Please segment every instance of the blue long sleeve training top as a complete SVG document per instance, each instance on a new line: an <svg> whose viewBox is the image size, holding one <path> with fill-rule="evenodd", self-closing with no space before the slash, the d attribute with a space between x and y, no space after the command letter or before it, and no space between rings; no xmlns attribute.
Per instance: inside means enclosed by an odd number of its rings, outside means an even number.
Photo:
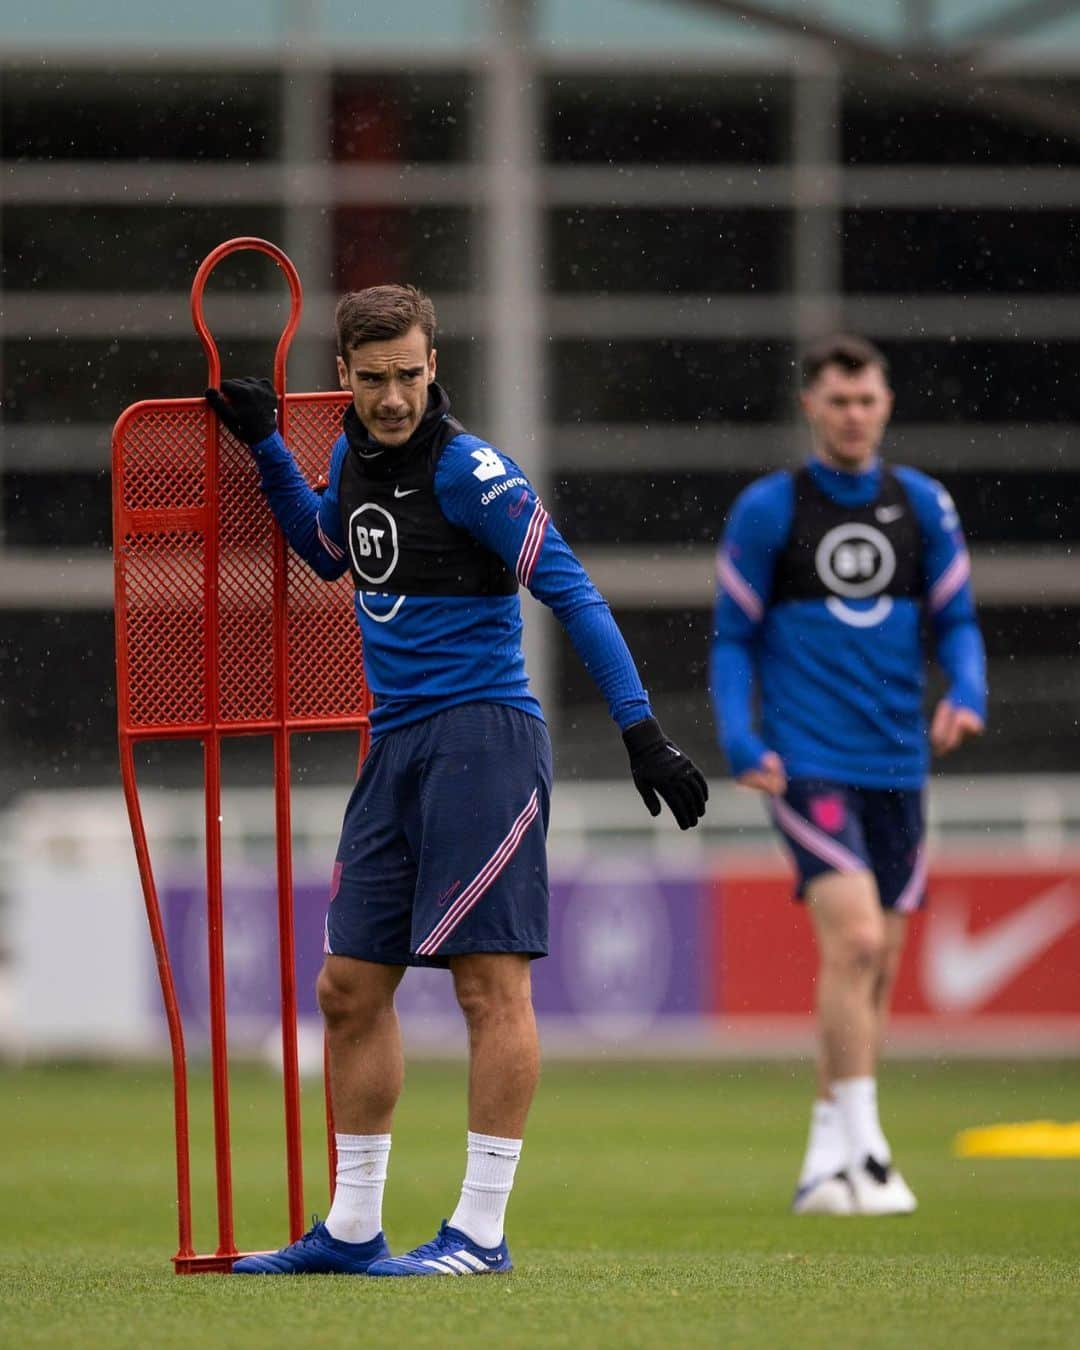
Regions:
<svg viewBox="0 0 1080 1350"><path fill-rule="evenodd" d="M522 621L518 594L395 594L392 571L376 590L356 590L355 610L362 636L365 671L376 701L371 720L373 737L460 703L483 701L505 703L542 718L541 707L529 689L522 648ZM611 714L621 730L651 715L650 704L631 655L607 605L556 528L523 470L503 453L464 431L449 441L439 454L433 480L434 497L443 516L500 558L517 580L554 611L606 700ZM252 447L264 494L291 547L322 577L333 580L347 571L349 558L339 495L350 440L343 434L333 446L326 491L318 495L307 484L279 433Z"/></svg>
<svg viewBox="0 0 1080 1350"><path fill-rule="evenodd" d="M796 507L796 476L784 471L758 479L740 494L731 511L717 557L717 592L710 657L710 685L720 739L735 777L758 765L767 749L779 753L789 777L819 777L866 787L919 788L927 778L929 755L923 710L926 662L921 630L924 613L929 617L938 661L949 679L948 700L986 719L986 665L970 581L970 562L954 504L942 485L915 469L893 467L916 519L921 546L921 596L855 595L858 586L843 587L842 596L773 599L777 564L788 548ZM864 511L880 497L883 473L880 461L861 473L842 472L814 459L808 467L813 482L834 504ZM878 508L878 520L892 519L902 507ZM760 699L759 720L754 715L755 694Z"/></svg>

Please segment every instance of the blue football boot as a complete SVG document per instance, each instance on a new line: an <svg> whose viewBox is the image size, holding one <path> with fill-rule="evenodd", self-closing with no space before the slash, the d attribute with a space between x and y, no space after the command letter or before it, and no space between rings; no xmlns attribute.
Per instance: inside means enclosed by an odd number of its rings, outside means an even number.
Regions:
<svg viewBox="0 0 1080 1350"><path fill-rule="evenodd" d="M449 1226L444 1220L435 1239L399 1257L386 1257L373 1262L366 1272L371 1276L447 1276L480 1275L509 1272L513 1267L505 1237L496 1248L484 1248L475 1243L462 1232Z"/></svg>
<svg viewBox="0 0 1080 1350"><path fill-rule="evenodd" d="M368 1242L354 1244L336 1239L327 1230L324 1223L316 1221L311 1229L296 1241L276 1252L246 1256L233 1263L232 1273L242 1275L288 1275L321 1274L362 1275L368 1273L371 1263L391 1256L382 1232Z"/></svg>

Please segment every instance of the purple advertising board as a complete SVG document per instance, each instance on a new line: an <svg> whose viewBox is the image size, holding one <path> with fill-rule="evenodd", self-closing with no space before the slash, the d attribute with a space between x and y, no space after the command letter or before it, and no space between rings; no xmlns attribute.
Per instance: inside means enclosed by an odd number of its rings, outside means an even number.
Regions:
<svg viewBox="0 0 1080 1350"><path fill-rule="evenodd" d="M570 1046L625 1044L706 1013L709 1001L705 965L710 948L708 886L701 870L677 870L645 855L620 853L587 856L577 865L552 870L550 956L533 965L534 1000L543 1035ZM255 1052L273 1043L279 1031L279 1010L276 900L272 876L260 869L228 868L224 880L226 983L230 1046ZM166 932L187 1040L196 1049L207 1040L209 1018L205 889L202 879L186 874L168 878L160 891ZM397 1004L407 1038L433 1045L464 1046L463 1027L446 970L409 970L399 990ZM328 894L327 880L300 874L294 884L298 1010L301 1020L318 1026L314 982L322 959L323 926Z"/></svg>

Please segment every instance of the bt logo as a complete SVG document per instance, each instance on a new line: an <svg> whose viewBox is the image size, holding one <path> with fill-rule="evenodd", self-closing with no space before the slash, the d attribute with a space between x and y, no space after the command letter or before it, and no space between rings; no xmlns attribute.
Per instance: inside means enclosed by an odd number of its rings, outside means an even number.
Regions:
<svg viewBox="0 0 1080 1350"><path fill-rule="evenodd" d="M844 623L857 627L871 627L883 621L891 611L893 602L890 597L882 596L896 570L896 553L888 538L872 525L850 521L830 530L822 538L815 552L815 565L819 576L831 594L826 603L830 612ZM845 601L866 599L875 596L879 597L871 607L864 609L850 605Z"/></svg>
<svg viewBox="0 0 1080 1350"><path fill-rule="evenodd" d="M369 528L357 523L355 530L356 551L366 559L373 555L377 558L382 559L382 540L387 532L385 529Z"/></svg>
<svg viewBox="0 0 1080 1350"><path fill-rule="evenodd" d="M352 564L357 574L373 586L379 586L388 579L396 567L399 555L397 525L392 515L383 506L368 502L355 509L349 518L347 538Z"/></svg>
<svg viewBox="0 0 1080 1350"><path fill-rule="evenodd" d="M875 577L881 564L881 556L875 545L869 541L851 541L840 544L835 550L829 562L833 575L850 584L861 584Z"/></svg>
<svg viewBox="0 0 1080 1350"><path fill-rule="evenodd" d="M381 585L390 578L398 563L399 551L397 524L391 513L379 504L368 502L355 509L349 517L347 539L351 561L356 574L373 589L357 590L357 603L367 616L377 622L384 623L394 619L406 597L380 590Z"/></svg>

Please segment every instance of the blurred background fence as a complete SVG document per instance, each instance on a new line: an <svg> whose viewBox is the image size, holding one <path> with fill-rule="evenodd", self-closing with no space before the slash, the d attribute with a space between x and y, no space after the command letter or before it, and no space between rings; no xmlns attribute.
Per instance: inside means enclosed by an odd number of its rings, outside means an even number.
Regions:
<svg viewBox="0 0 1080 1350"><path fill-rule="evenodd" d="M48 974L26 960L25 941L69 950L84 979L105 946L107 900L138 907L117 807L108 468L110 425L137 398L201 393L204 363L187 316L187 290L201 257L232 234L260 234L284 246L304 277L307 310L289 369L292 389L334 387L331 308L340 291L392 279L417 281L436 299L441 374L463 419L524 463L618 616L666 726L722 781L705 686L714 543L734 494L757 472L797 461L807 448L795 411L795 361L801 341L844 325L877 340L892 360L898 410L887 453L939 476L955 496L970 538L992 685L991 734L946 765L934 795L942 868L961 862L1039 881L991 904L988 885L970 883L956 914L987 925L982 953L1010 914L1044 936L1023 971L1054 1006L1053 1044L1080 1003L1053 971L1073 952L1078 731L1080 472L1080 6L1060 0L917 0L732 3L721 0L405 0L386 7L346 0L194 0L180 11L107 2L76 12L55 0L0 12L0 656L0 806L7 861L2 931L9 1044L27 1044L13 1007ZM633 843L654 886L633 912L667 914L671 943L716 956L678 1016L725 1018L732 1010L717 992L725 876L785 887L754 800L722 793L701 841L655 832L623 781L623 748L561 631L530 606L529 666L552 720L560 785L554 856L567 885ZM247 257L223 265L206 308L230 374L267 371L285 303L272 263ZM321 741L306 747L301 779L329 793L313 814L337 823L348 761ZM153 756L151 778L179 803L198 775L190 754ZM230 772L239 789L265 780L266 758L256 744L236 748ZM680 930L677 875L691 875L699 927ZM164 841L183 840L181 804L161 823ZM612 871L604 905L639 892ZM310 855L321 879L333 846L329 834ZM125 960L148 959L146 935L135 929ZM762 987L785 976L760 954ZM656 936L645 917L636 930L643 951ZM260 830L243 826L248 867ZM1014 1014L1038 1014L1038 993ZM693 983L675 959L670 980Z"/></svg>

